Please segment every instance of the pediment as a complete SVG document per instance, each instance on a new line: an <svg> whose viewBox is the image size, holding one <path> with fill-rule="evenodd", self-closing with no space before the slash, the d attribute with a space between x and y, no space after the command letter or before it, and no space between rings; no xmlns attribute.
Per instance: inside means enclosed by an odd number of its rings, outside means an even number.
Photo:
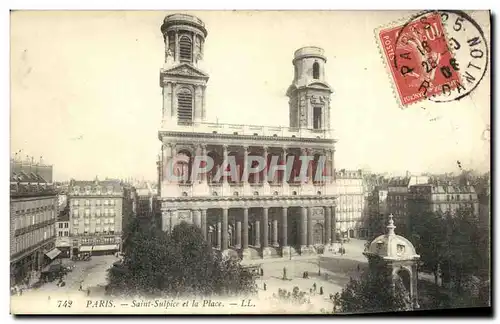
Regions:
<svg viewBox="0 0 500 324"><path fill-rule="evenodd" d="M207 74L200 70L188 64L181 64L181 65L173 67L174 68L166 69L162 70L162 74L176 76L184 76L198 78L207 79L209 78L208 74Z"/></svg>
<svg viewBox="0 0 500 324"><path fill-rule="evenodd" d="M318 89L331 90L331 88L327 83L318 81L314 81L308 84L307 83L307 87Z"/></svg>

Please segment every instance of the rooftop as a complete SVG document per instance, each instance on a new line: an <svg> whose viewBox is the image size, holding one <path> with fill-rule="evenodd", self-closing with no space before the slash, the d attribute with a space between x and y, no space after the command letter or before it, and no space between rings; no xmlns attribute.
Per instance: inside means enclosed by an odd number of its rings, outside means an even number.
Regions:
<svg viewBox="0 0 500 324"><path fill-rule="evenodd" d="M374 239L367 248L363 254L367 256L376 256L390 260L416 260L421 257L416 252L415 248L409 240L399 235L395 234L395 227L393 219L393 214L389 215L389 220L387 228L387 234L381 235Z"/></svg>
<svg viewBox="0 0 500 324"><path fill-rule="evenodd" d="M256 125L234 124L229 124L202 122L196 122L184 124L178 124L165 120L162 125L159 133L166 132L189 132L194 136L198 135L203 136L218 136L222 135L231 136L248 136L257 139L275 138L288 140L293 139L332 139L333 130L295 128L279 126L266 126Z"/></svg>
<svg viewBox="0 0 500 324"><path fill-rule="evenodd" d="M50 184L45 183L43 184L39 183L17 182L10 182L10 194L11 198L20 197L29 197L38 196L57 195L57 191L56 191L54 186Z"/></svg>

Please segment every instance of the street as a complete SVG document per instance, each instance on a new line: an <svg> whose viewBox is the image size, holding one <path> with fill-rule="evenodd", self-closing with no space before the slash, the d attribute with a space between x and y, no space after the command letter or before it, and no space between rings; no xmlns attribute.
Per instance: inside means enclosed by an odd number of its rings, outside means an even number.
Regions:
<svg viewBox="0 0 500 324"><path fill-rule="evenodd" d="M27 296L31 294L43 295L47 295L47 299L51 294L58 295L65 293L72 293L79 292L80 285L81 283L82 289L81 295L87 294L87 289L90 289L91 296L96 295L102 295L103 289L107 282L107 271L118 259L113 255L106 255L102 256L92 256L91 260L87 261L71 261L65 258L62 263L64 265L73 264L75 268L64 277L66 285L63 287L57 287L58 280L46 283L36 289L31 289L23 291L23 296L12 296L15 297L20 297Z"/></svg>

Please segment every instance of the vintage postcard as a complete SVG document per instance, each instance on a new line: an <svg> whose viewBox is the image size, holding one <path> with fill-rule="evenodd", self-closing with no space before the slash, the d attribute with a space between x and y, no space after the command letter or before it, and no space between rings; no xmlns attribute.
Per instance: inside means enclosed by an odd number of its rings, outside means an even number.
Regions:
<svg viewBox="0 0 500 324"><path fill-rule="evenodd" d="M27 11L11 11L10 297L11 314L332 314L412 312L467 308L476 314L491 311L490 192L491 24L489 11L434 10L404 11Z"/></svg>

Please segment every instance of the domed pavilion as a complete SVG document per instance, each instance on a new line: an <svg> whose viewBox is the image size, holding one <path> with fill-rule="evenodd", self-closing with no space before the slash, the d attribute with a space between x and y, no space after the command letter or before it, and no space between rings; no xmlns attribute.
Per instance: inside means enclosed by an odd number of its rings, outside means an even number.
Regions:
<svg viewBox="0 0 500 324"><path fill-rule="evenodd" d="M381 235L374 239L365 250L363 254L367 257L369 264L369 270L372 272L384 270L388 270L392 280L398 277L402 279L403 283L411 298L413 308L419 308L418 301L418 291L417 287L418 271L418 262L421 256L416 253L415 247L409 240L399 235L395 234L395 227L392 213L389 217L389 222L387 228L387 234Z"/></svg>

